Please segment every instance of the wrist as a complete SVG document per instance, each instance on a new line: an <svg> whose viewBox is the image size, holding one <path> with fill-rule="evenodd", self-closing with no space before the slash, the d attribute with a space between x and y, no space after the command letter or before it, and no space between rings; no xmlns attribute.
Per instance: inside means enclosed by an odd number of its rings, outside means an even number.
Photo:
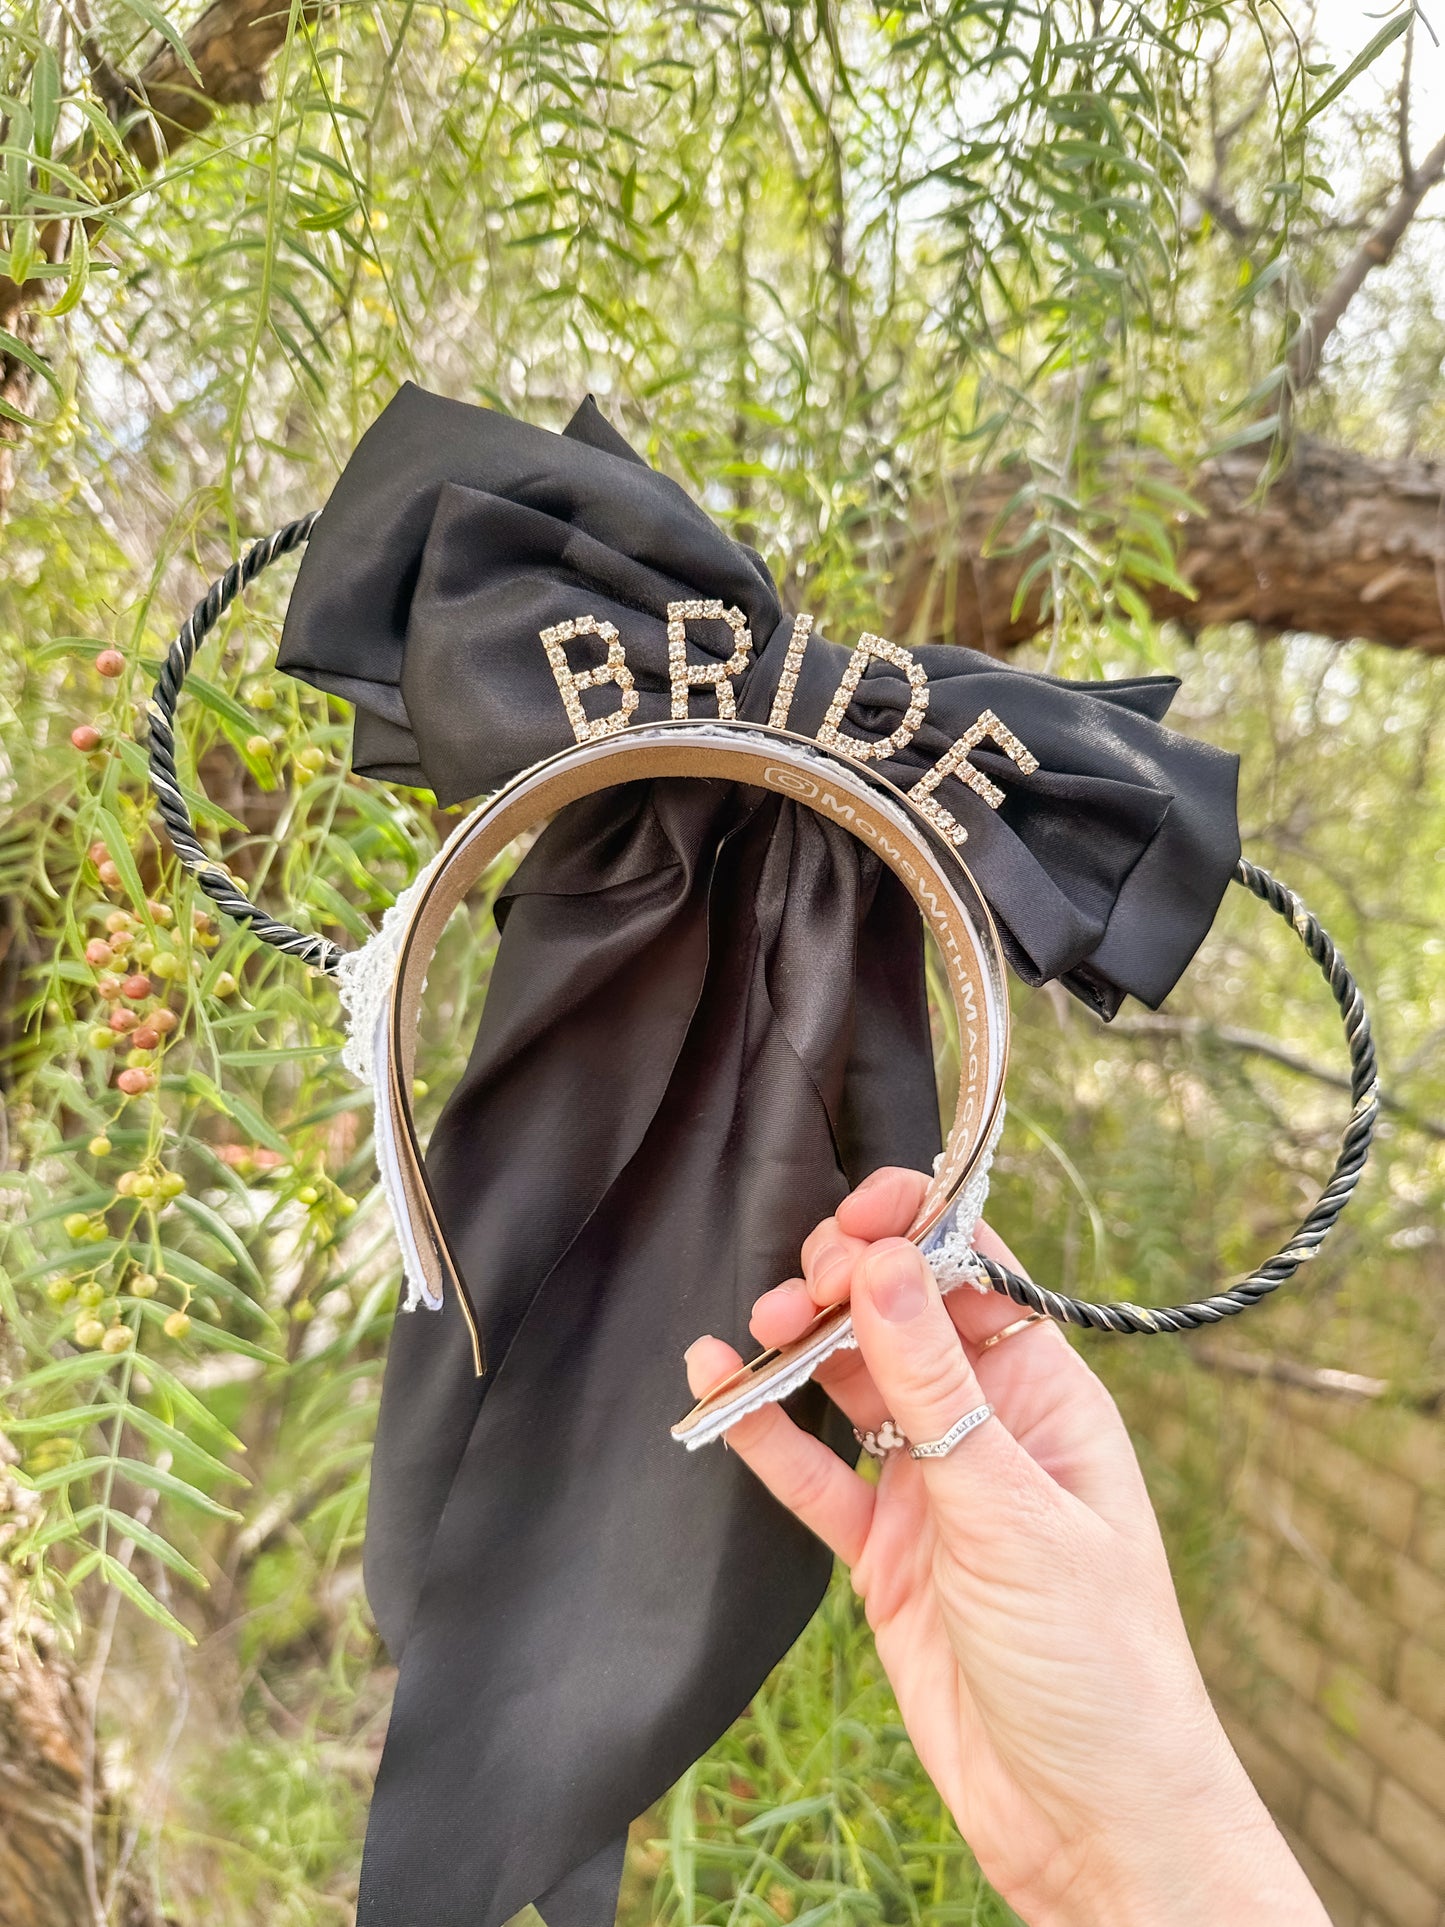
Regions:
<svg viewBox="0 0 1445 1927"><path fill-rule="evenodd" d="M1105 1824L1084 1844L1061 1884L1030 1907L1026 1896L1013 1903L1032 1927L1190 1927L1218 1927L1218 1923L1269 1923L1269 1927L1328 1927L1325 1911L1257 1793L1231 1754L1232 1769L1216 1786L1170 1797L1151 1797L1148 1807Z"/></svg>

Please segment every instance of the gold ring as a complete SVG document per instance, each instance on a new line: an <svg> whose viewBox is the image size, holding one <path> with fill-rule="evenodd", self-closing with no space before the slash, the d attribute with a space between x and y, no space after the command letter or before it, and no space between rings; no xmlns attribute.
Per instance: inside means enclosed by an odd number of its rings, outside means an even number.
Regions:
<svg viewBox="0 0 1445 1927"><path fill-rule="evenodd" d="M1035 1311L1013 1322L980 1343L980 1351L988 1349L1036 1324L1050 1322L1046 1314Z"/></svg>

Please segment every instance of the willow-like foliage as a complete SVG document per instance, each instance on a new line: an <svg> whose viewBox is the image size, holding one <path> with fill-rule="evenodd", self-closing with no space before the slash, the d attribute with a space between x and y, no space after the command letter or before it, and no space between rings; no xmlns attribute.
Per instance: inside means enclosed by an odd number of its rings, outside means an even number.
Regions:
<svg viewBox="0 0 1445 1927"><path fill-rule="evenodd" d="M589 389L646 456L679 475L840 636L875 623L914 508L1006 466L1048 596L1035 661L1069 674L1184 669L1183 723L1244 753L1246 834L1326 915L1375 1001L1393 1110L1373 1187L1299 1302L1258 1316L1265 1343L1425 1389L1439 1376L1440 942L1445 885L1438 665L1224 633L1193 649L1151 623L1141 590L1176 577L1182 497L1152 462L1251 442L1281 461L1301 420L1327 423L1365 448L1439 445L1445 418L1430 371L1445 335L1427 252L1404 250L1370 320L1303 398L1289 384L1302 319L1358 238L1330 183L1367 211L1392 178L1398 132L1379 80L1397 71L1409 8L1361 23L1357 61L1324 62L1303 6L1119 0L917 0L889 9L744 0L658 7L613 0L296 7L259 88L172 152L122 83L194 25L150 0L11 0L0 27L0 351L16 480L0 542L0 887L4 894L3 1420L19 1502L6 1546L29 1614L56 1623L102 1680L100 1723L128 1796L125 1839L178 1921L344 1920L387 1687L357 1587L369 1443L397 1261L373 1177L368 1100L341 1071L334 990L205 916L152 821L137 731L150 678L183 611L245 541L320 503L356 438L403 379L559 426ZM996 1214L1034 1269L1067 1289L1143 1300L1194 1296L1257 1258L1325 1170L1342 1097L1309 1069L1334 1065L1329 1012L1243 905L1231 908L1169 1024L1100 1028L1046 995L1024 995ZM627 1917L673 1922L1004 1921L909 1752L858 1618L842 1588L750 1716L638 1831ZM205 648L182 711L190 800L204 834L269 907L343 943L360 942L447 827L431 798L350 778L345 709L271 673L286 583L266 580ZM484 890L432 970L423 1069L433 1108L465 1054L494 939ZM1198 1494L1166 1494L1201 1606L1225 1532ZM1164 1341L1118 1356L1119 1385L1138 1413L1191 1369ZM1239 1031L1278 1033L1303 1072L1253 1052ZM103 993L144 971L150 995ZM176 1026L136 1048L159 1008Z"/></svg>

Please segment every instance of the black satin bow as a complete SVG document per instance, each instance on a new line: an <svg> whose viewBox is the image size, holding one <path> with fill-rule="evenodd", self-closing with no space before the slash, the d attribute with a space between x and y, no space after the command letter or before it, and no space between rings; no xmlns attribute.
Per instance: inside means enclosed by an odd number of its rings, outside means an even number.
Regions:
<svg viewBox="0 0 1445 1927"><path fill-rule="evenodd" d="M476 1382L457 1311L398 1321L387 1366L368 1520L367 1591L400 1676L368 1832L357 1927L496 1927L534 1898L550 1927L600 1927L612 1917L626 1826L734 1719L812 1614L828 1575L827 1555L723 1452L682 1453L667 1432L685 1397L681 1350L703 1330L743 1340L753 1297L795 1269L799 1241L858 1178L885 1161L926 1168L939 1142L918 919L897 881L845 833L775 795L676 778L574 804L536 841L498 906L503 934L470 1063L435 1129L427 1163L448 1238L486 1337L491 1371ZM675 483L648 468L587 402L562 436L406 386L361 441L314 530L287 615L280 666L356 704L354 767L462 801L573 740L539 631L586 613L616 625L639 692L638 723L668 715L667 602L710 597L744 611L756 651L736 690L740 716L766 722L791 629L762 560L723 535ZM1015 671L964 649L918 649L932 691L924 725L883 773L907 788L989 707L1039 759L1028 775L985 742L970 759L1006 792L998 812L952 778L939 797L969 832L964 852L1026 982L1060 979L1107 1017L1128 992L1151 1004L1164 997L1206 933L1238 855L1234 759L1162 728L1172 678L1077 684ZM849 650L813 635L788 726L813 734L837 688ZM864 676L844 725L862 736L887 734L907 707L906 679L878 663ZM851 1457L853 1442L811 1386L792 1409ZM730 653L725 626L689 624L689 649ZM694 692L693 714L716 714L712 693Z"/></svg>

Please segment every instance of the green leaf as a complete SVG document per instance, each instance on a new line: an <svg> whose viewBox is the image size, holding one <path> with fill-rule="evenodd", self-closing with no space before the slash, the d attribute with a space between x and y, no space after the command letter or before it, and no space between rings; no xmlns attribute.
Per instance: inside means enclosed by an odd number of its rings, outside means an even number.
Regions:
<svg viewBox="0 0 1445 1927"><path fill-rule="evenodd" d="M110 810L98 803L92 806L93 832L105 843L111 859L115 864L128 895L150 931L154 934L153 918L147 904L147 899L129 843L119 823Z"/></svg>
<svg viewBox="0 0 1445 1927"><path fill-rule="evenodd" d="M47 160L51 154L58 115L62 84L59 63L54 50L48 43L43 43L37 53L31 80L30 107L33 124L33 136L37 152Z"/></svg>
<svg viewBox="0 0 1445 1927"><path fill-rule="evenodd" d="M154 1392L188 1417L192 1423L213 1434L224 1446L233 1451L244 1451L243 1441L231 1431L199 1396L155 1356L148 1354L144 1359L142 1369Z"/></svg>
<svg viewBox="0 0 1445 1927"><path fill-rule="evenodd" d="M175 1634L188 1644L194 1646L198 1642L190 1631L123 1563L103 1552L99 1555L98 1568L105 1581L130 1600L150 1619Z"/></svg>
<svg viewBox="0 0 1445 1927"><path fill-rule="evenodd" d="M159 1533L127 1513L113 1508L105 1508L108 1531L121 1538L131 1540L138 1549L145 1552L200 1590L208 1590L209 1582L204 1573Z"/></svg>
<svg viewBox="0 0 1445 1927"><path fill-rule="evenodd" d="M57 302L45 312L52 319L61 317L74 309L82 298L89 277L90 259L89 241L84 221L77 221L71 226L68 279L66 287Z"/></svg>
<svg viewBox="0 0 1445 1927"><path fill-rule="evenodd" d="M31 1372L15 1380L5 1388L6 1402L13 1401L22 1394L29 1395L41 1390L88 1376L100 1375L118 1368L121 1363L120 1357L99 1351L74 1354ZM43 1267L49 1270L60 1267Z"/></svg>
<svg viewBox="0 0 1445 1927"><path fill-rule="evenodd" d="M9 331L0 328L0 354L6 355L19 362L45 381L59 398L64 394L58 377L48 361L31 346ZM12 415L23 421L29 419L12 410Z"/></svg>
<svg viewBox="0 0 1445 1927"><path fill-rule="evenodd" d="M195 81L199 91L204 92L204 83L199 69L182 35L172 21L150 0L122 0L122 4L137 15L160 36L164 39Z"/></svg>
<svg viewBox="0 0 1445 1927"><path fill-rule="evenodd" d="M258 1293L264 1295L266 1283L252 1255L234 1229L211 1205L189 1193L184 1193L177 1201L178 1209L209 1234L234 1261Z"/></svg>
<svg viewBox="0 0 1445 1927"><path fill-rule="evenodd" d="M186 677L185 691L188 696L193 696L201 705L232 725L244 739L257 732L256 718L252 714L227 693L193 672Z"/></svg>
<svg viewBox="0 0 1445 1927"><path fill-rule="evenodd" d="M1308 124L1335 101L1390 45L1406 31L1416 10L1412 4L1386 23L1364 48L1308 108L1302 118L1302 124Z"/></svg>
<svg viewBox="0 0 1445 1927"><path fill-rule="evenodd" d="M212 1517L238 1521L243 1515L168 1471L124 1456L95 1455L27 1477L26 1483L36 1492L60 1489L83 1479L114 1471L128 1478L142 1490L155 1489Z"/></svg>
<svg viewBox="0 0 1445 1927"><path fill-rule="evenodd" d="M143 1407L132 1403L116 1409L122 1411L126 1423L165 1451L188 1454L199 1463L197 1467L215 1478L249 1486L251 1482L244 1475L215 1457L181 1430Z"/></svg>
<svg viewBox="0 0 1445 1927"><path fill-rule="evenodd" d="M168 1273L197 1291L211 1296L244 1312L261 1324L274 1330L276 1326L275 1316L234 1283L187 1253L171 1248L165 1252L165 1264Z"/></svg>
<svg viewBox="0 0 1445 1927"><path fill-rule="evenodd" d="M293 1154L293 1146L266 1118L263 1114L237 1091L233 1089L229 1094L230 1113L255 1143L263 1145L290 1160Z"/></svg>

